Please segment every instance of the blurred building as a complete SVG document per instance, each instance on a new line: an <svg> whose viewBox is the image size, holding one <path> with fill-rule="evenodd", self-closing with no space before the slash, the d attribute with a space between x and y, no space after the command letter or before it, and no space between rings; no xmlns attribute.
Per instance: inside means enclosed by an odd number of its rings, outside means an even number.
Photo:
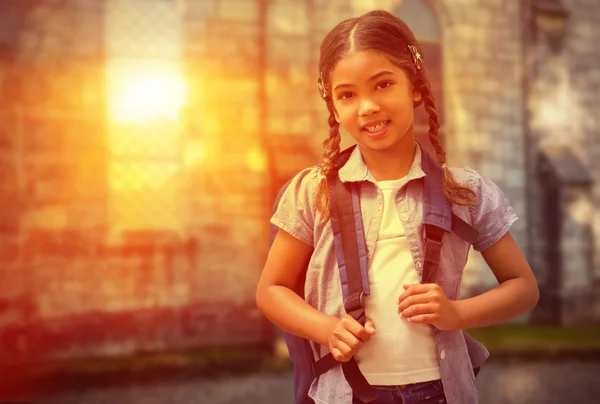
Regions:
<svg viewBox="0 0 600 404"><path fill-rule="evenodd" d="M390 0L27 0L0 3L0 166L0 356L17 362L205 346L268 343L273 331L254 306L255 286L264 263L271 201L281 185L302 168L319 162L327 132L327 115L316 89L318 53L321 40L338 21L379 8L395 13L409 24L420 41L442 121L443 137L451 166L470 166L493 179L505 191L520 218L511 231L529 259L543 291L539 307L528 320L566 324L600 321L600 297L596 295L600 278L600 147L597 143L600 129L600 52L594 42L600 39L600 7L591 0L500 1ZM471 254L461 287L464 297L492 288L497 281L479 254ZM416 129L421 139L427 133L427 117L419 110Z"/></svg>

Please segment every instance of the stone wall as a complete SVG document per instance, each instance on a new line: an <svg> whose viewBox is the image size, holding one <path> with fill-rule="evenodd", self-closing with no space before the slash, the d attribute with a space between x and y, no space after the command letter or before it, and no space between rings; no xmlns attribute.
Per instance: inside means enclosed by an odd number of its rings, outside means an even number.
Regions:
<svg viewBox="0 0 600 404"><path fill-rule="evenodd" d="M587 166L594 180L593 193L595 212L593 223L595 244L594 265L594 278L600 282L600 211L598 207L600 203L600 148L598 140L600 136L600 117L597 112L600 107L600 50L594 44L600 40L600 31L596 23L600 17L600 10L597 3L592 0L566 0L562 2L570 13L567 25L564 46L564 61L569 71L569 78L571 94L564 108L569 114L569 135L561 134L571 144Z"/></svg>
<svg viewBox="0 0 600 404"><path fill-rule="evenodd" d="M2 65L2 93L10 108L2 112L3 175L8 178L3 187L2 266L3 289L0 299L0 355L16 362L102 355L121 355L143 351L206 346L265 343L265 329L254 303L255 288L266 253L268 213L265 158L262 149L258 82L262 74L259 53L258 3L189 1L184 3L118 1L75 1L31 2L17 13L24 20L11 31L15 57ZM116 88L104 79L129 62L141 66L139 74L148 74L156 60L182 64L189 85L186 106L177 125L163 121L147 126L138 122L118 122L109 104ZM143 136L163 142L159 144L143 143Z"/></svg>
<svg viewBox="0 0 600 404"><path fill-rule="evenodd" d="M598 180L600 172L597 160L599 119L596 113L600 99L598 88L600 77L598 66L600 55L592 44L599 34L594 24L598 17L597 5L592 1L561 1L568 14L561 40L553 47L550 38L541 30L532 28L527 54L530 83L528 109L529 145L529 193L528 199L531 221L530 235L532 248L529 257L537 272L539 281L543 288L554 279L549 270L553 265L545 259L545 251L558 247L549 244L543 231L545 223L558 219L546 216L542 208L544 200L536 160L540 151L555 147L567 147L583 165L593 180L588 198L593 219L581 224L579 218L586 211L582 208L565 210L566 217L561 219L572 223L564 228L562 247L566 254L581 250L583 256L564 262L559 289L548 292L562 295L566 305L576 307L569 301L585 296L588 302L597 301L595 311L587 309L587 319L579 317L578 322L600 319L600 299L592 295L599 278L600 262L598 204ZM592 227L592 237L579 237L572 231L573 223ZM590 257L591 265L581 266ZM582 303L582 310L587 305Z"/></svg>
<svg viewBox="0 0 600 404"><path fill-rule="evenodd" d="M504 191L520 219L511 227L511 232L524 252L528 251L528 241L526 233L528 222L525 207L525 146L523 106L524 98L522 81L523 75L520 21L520 10L517 2L487 1L487 2L467 1L436 2L435 9L439 17L443 37L446 107L448 119L448 136L447 145L450 163L459 166L469 166L492 179ZM482 260L479 253L472 253L469 258L462 290L467 294L496 285L495 277Z"/></svg>
<svg viewBox="0 0 600 404"><path fill-rule="evenodd" d="M132 353L142 350L261 343L271 338L272 328L263 320L254 304L255 287L265 260L270 202L279 186L300 169L318 162L327 133L327 112L316 90L319 43L340 20L380 7L402 16L411 1L180 0L175 2L58 0L25 2L29 7L6 7L0 38L14 51L0 50L0 96L11 106L0 113L1 182L0 271L4 280L0 303L0 345L18 361ZM589 46L598 35L592 1L564 1L571 12L563 53L554 54L542 46L527 48L526 16L518 2L462 0L434 0L426 2L439 26L442 53L444 125L450 165L472 167L494 180L505 192L520 218L511 230L541 280L545 276L543 216L539 214L540 191L534 163L538 145L569 143L597 180L600 170L596 156L598 87L597 56ZM110 73L117 62L137 62L142 66L151 59L180 67L187 89L185 104L174 120L157 126L115 122L110 113ZM479 253L471 253L461 292L469 295L494 287L496 280ZM144 182L117 185L120 173L135 167L149 167ZM128 151L115 146L115 138L139 139ZM145 136L164 143L138 143ZM597 206L600 195L595 184L592 193ZM600 227L596 208L595 235ZM580 234L578 227L569 227L571 234ZM595 253L596 278L600 263ZM343 146L352 143L346 134ZM123 193L128 186L137 191Z"/></svg>

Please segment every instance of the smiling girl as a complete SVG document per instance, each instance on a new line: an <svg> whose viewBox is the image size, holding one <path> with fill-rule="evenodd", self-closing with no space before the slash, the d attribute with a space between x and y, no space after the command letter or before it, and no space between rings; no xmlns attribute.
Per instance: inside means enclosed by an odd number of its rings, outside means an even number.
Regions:
<svg viewBox="0 0 600 404"><path fill-rule="evenodd" d="M485 348L461 330L504 322L532 309L538 301L537 283L525 258L509 232L509 228L517 218L510 204L500 189L486 177L469 168L449 168L438 134L439 124L435 105L418 44L408 26L392 14L375 10L360 17L342 21L324 39L321 46L318 79L319 90L329 112L329 136L325 143L324 160L320 166L306 169L296 175L283 195L271 222L280 228L268 256L257 290L257 305L273 323L292 334L311 340L315 359L321 358L330 353L341 363L355 359L363 376L378 393L375 403L437 403L468 404L477 402L476 373L489 354ZM343 183L358 183L367 252L370 294L363 299L367 321L362 325L345 312L329 211L330 197L325 177L336 174ZM451 203L453 213L477 231L477 237L469 244L452 232L444 233L439 262L440 282L423 282L424 248L422 233L424 164L430 161L442 171L440 186ZM460 283L470 246L482 254L500 284L479 296L459 300ZM344 376L340 365L324 373L313 382L309 394L316 403L361 403ZM435 151L437 163L414 139L414 109L423 104L429 116L429 139ZM340 156L340 124L358 144L340 168L335 163ZM297 285L304 282L304 299L297 292Z"/></svg>

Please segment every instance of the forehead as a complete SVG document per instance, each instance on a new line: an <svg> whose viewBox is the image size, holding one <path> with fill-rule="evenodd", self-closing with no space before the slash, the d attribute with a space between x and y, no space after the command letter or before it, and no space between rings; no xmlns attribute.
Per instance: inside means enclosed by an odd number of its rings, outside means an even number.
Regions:
<svg viewBox="0 0 600 404"><path fill-rule="evenodd" d="M390 60L385 54L377 51L359 51L345 56L338 62L332 71L330 77L333 87L338 84L357 84L366 81L374 75L382 71L388 71L393 73L402 77L406 77L405 72L393 63Z"/></svg>

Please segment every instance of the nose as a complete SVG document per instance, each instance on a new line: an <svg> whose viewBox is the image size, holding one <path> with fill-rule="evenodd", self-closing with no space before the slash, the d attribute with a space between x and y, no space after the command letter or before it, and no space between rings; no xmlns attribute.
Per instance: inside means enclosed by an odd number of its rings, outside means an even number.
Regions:
<svg viewBox="0 0 600 404"><path fill-rule="evenodd" d="M359 110L359 115L362 116L366 116L371 115L380 111L380 108L378 104L371 99L369 98L364 98L360 101Z"/></svg>

